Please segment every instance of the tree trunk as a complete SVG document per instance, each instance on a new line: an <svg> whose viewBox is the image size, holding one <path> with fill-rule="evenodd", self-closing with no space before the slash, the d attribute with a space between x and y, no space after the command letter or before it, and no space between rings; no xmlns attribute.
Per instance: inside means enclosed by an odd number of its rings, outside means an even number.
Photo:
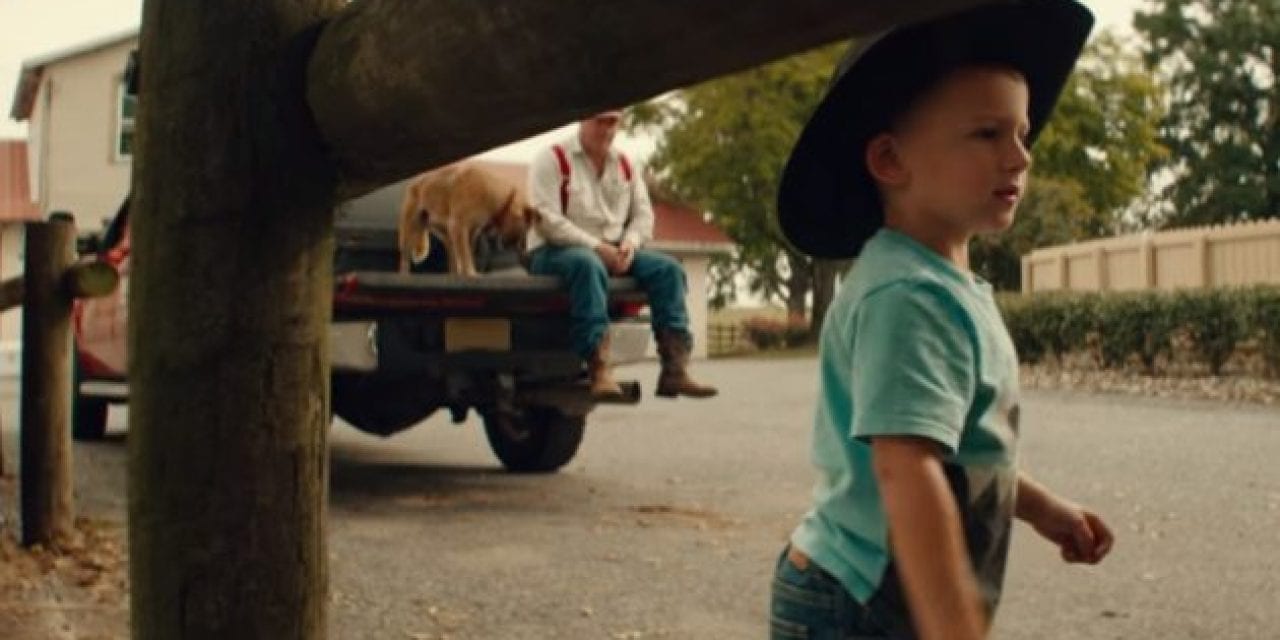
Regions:
<svg viewBox="0 0 1280 640"><path fill-rule="evenodd" d="M196 2L185 0L147 0L143 14L137 153L135 157L132 241L134 261L130 300L129 521L133 638L321 638L326 632L327 571L324 529L327 482L328 323L331 303L332 215L336 177L303 102L305 61L322 11L339 9L344 0Z"/></svg>
<svg viewBox="0 0 1280 640"><path fill-rule="evenodd" d="M353 195L431 167L569 122L606 108L615 108L677 87L746 68L842 38L873 31L891 24L979 4L981 0L905 0L894 2L835 0L701 0L681 2L637 2L633 0L560 0L553 2L490 0L485 2L369 0L353 4L327 26L309 68L309 101L342 169L345 194Z"/></svg>
<svg viewBox="0 0 1280 640"><path fill-rule="evenodd" d="M812 259L796 253L786 252L789 268L789 274L787 278L787 297L786 304L789 318L805 317L808 306L809 295L812 290Z"/></svg>
<svg viewBox="0 0 1280 640"><path fill-rule="evenodd" d="M810 320L810 333L816 339L821 333L826 314L835 295L837 277L848 269L850 262L843 260L813 260L813 305Z"/></svg>

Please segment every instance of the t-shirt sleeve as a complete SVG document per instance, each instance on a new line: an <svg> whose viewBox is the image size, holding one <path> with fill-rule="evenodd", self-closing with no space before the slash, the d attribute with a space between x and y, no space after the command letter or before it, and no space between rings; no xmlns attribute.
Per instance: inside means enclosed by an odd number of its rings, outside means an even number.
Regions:
<svg viewBox="0 0 1280 640"><path fill-rule="evenodd" d="M896 435L920 436L939 443L950 452L956 451L975 389L975 348L965 321L966 316L956 300L943 287L913 283L901 283L873 292L860 305L853 327L853 436L859 438Z"/></svg>

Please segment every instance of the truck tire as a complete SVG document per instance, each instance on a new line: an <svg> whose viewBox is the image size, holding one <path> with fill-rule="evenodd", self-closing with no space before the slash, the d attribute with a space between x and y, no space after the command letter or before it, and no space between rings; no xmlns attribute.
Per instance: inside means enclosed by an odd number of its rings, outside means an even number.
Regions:
<svg viewBox="0 0 1280 640"><path fill-rule="evenodd" d="M431 415L439 404L432 392L432 384L419 378L390 376L374 374L357 374L335 373L331 379L331 412L358 429L373 434L387 436L417 424Z"/></svg>
<svg viewBox="0 0 1280 640"><path fill-rule="evenodd" d="M108 400L101 398L84 396L80 391L80 386L82 375L78 356L73 362L71 424L73 441L99 441L105 438L106 433L108 410Z"/></svg>
<svg viewBox="0 0 1280 640"><path fill-rule="evenodd" d="M104 439L106 434L108 407L108 402L102 399L85 397L77 394L72 410L72 436L75 441L99 441Z"/></svg>
<svg viewBox="0 0 1280 640"><path fill-rule="evenodd" d="M555 409L544 407L528 407L518 414L487 412L483 414L486 435L492 450L507 470L520 473L547 473L556 471L572 459L580 446L584 433L585 417L566 415Z"/></svg>

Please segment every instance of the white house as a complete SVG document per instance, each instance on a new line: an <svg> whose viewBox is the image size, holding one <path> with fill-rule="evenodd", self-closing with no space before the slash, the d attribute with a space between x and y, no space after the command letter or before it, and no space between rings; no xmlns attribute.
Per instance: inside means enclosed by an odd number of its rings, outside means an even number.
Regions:
<svg viewBox="0 0 1280 640"><path fill-rule="evenodd" d="M28 122L28 158L30 190L42 215L61 210L73 213L81 230L96 230L114 213L127 191L130 177L134 108L133 99L124 93L123 76L129 52L137 47L137 30L100 39L24 62L14 94L10 116L15 120Z"/></svg>
<svg viewBox="0 0 1280 640"><path fill-rule="evenodd" d="M135 100L124 93L123 79L129 53L139 45L136 29L25 61L13 98L11 118L29 122L28 158L30 194L41 217L60 210L72 212L81 231L96 230L115 212L129 188ZM702 213L674 203L655 201L655 248L669 252L682 261L688 274L690 289L688 302L698 357L706 354L708 272L711 256L732 252L733 244L723 232L706 222ZM0 340L16 338L16 327L0 322ZM507 164L504 170L514 179L523 181L523 166ZM1 277L17 273L6 259ZM4 246L22 246L6 235Z"/></svg>

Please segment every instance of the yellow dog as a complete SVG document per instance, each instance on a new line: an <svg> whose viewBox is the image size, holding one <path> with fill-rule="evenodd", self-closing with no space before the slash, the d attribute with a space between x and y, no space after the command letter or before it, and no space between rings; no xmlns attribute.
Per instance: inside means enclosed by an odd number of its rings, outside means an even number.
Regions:
<svg viewBox="0 0 1280 640"><path fill-rule="evenodd" d="M398 243L400 254L399 269L403 274L409 271L410 261L419 262L427 258L431 247L428 233L434 234L446 244L449 252L450 273L468 276L477 276L472 248L474 240L481 232L494 231L509 244L521 241L530 224L536 219L536 211L528 206L521 189L511 184L490 170L474 162L464 162L449 165L420 174L406 189L399 216Z"/></svg>

